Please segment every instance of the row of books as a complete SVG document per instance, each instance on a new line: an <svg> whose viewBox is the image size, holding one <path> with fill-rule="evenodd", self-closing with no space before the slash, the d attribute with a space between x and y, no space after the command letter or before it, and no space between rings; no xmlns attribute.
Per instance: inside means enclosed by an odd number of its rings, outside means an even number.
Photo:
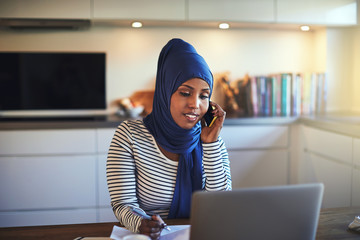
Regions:
<svg viewBox="0 0 360 240"><path fill-rule="evenodd" d="M297 73L282 73L266 76L248 76L243 79L237 81L235 86L238 90L234 96L235 100L243 116L294 116L307 115L317 113L322 113L326 111L327 83L325 73L311 73L307 74Z"/></svg>

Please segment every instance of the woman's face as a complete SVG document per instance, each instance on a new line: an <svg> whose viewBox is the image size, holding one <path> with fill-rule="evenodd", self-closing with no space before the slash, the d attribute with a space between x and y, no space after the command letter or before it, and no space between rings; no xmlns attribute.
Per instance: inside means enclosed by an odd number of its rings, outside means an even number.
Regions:
<svg viewBox="0 0 360 240"><path fill-rule="evenodd" d="M181 84L171 97L170 110L172 116L177 125L185 129L191 129L202 118L207 111L209 104L210 88L208 84L203 80L199 78L193 78Z"/></svg>

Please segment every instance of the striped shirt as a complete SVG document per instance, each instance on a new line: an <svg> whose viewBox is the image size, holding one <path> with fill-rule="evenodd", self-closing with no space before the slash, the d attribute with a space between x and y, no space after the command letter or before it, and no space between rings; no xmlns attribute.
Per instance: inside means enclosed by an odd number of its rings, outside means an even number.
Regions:
<svg viewBox="0 0 360 240"><path fill-rule="evenodd" d="M162 153L153 137L144 124L142 120L128 120L121 123L116 131L112 140L108 154L107 163L107 181L113 209L115 215L121 224L133 232L137 232L141 221L140 217L135 215L129 210L128 206L138 207L145 211L148 215L158 214L165 219L167 218L174 193L177 171L178 162L169 159ZM219 136L218 141L211 143L202 143L203 147L203 189L206 191L212 191L231 190L231 180L230 169L227 150L223 141Z"/></svg>

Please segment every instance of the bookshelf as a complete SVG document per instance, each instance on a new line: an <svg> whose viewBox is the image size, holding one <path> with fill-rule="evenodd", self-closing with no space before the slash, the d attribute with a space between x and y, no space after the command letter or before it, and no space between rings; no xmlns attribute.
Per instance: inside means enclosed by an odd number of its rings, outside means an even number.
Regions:
<svg viewBox="0 0 360 240"><path fill-rule="evenodd" d="M225 77L219 80L223 86L222 90L225 96L224 105L225 110L232 116L243 117L293 117L307 115L317 114L326 112L327 85L326 73L281 73L277 74L251 76L247 75L242 79L231 82Z"/></svg>

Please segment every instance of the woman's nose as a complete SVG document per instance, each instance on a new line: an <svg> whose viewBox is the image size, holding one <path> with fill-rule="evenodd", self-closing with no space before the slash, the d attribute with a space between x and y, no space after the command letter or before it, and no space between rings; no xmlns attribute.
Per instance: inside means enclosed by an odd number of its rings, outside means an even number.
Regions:
<svg viewBox="0 0 360 240"><path fill-rule="evenodd" d="M192 96L188 98L188 105L190 108L194 108L195 109L199 108L200 104L200 99L198 97Z"/></svg>

